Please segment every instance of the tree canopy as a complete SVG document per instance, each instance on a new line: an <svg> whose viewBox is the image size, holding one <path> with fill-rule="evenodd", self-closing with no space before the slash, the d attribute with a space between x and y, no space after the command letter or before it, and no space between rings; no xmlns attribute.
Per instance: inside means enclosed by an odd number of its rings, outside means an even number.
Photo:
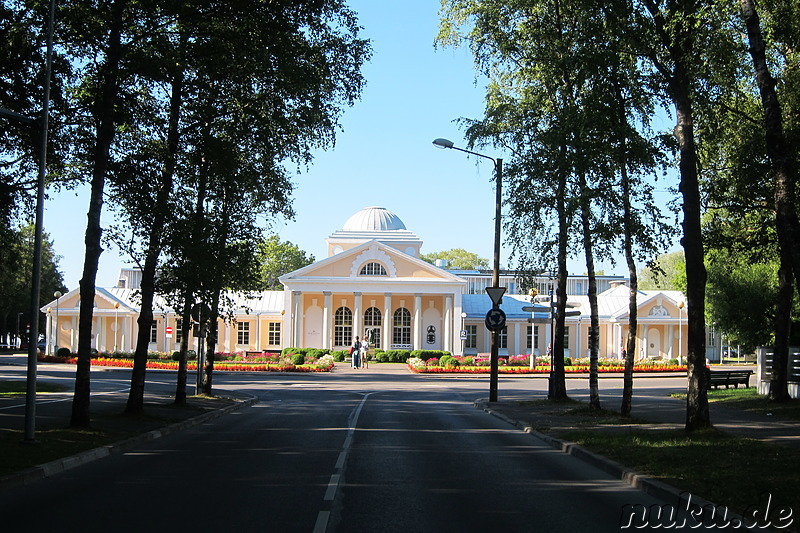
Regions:
<svg viewBox="0 0 800 533"><path fill-rule="evenodd" d="M421 254L420 258L428 263L435 264L437 260L447 260L447 269L474 270L489 269L489 260L481 257L474 253L465 250L461 248L455 248L449 250L434 252L427 254Z"/></svg>

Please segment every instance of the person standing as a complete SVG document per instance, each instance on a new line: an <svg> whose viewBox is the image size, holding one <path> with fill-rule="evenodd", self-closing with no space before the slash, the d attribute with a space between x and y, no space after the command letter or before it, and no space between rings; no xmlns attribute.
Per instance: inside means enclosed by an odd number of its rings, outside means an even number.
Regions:
<svg viewBox="0 0 800 533"><path fill-rule="evenodd" d="M358 336L356 336L352 348L352 367L357 369L361 367L360 358L361 344Z"/></svg>
<svg viewBox="0 0 800 533"><path fill-rule="evenodd" d="M369 354L369 343L368 338L366 335L362 340L360 346L360 361L362 365L366 368L368 368Z"/></svg>

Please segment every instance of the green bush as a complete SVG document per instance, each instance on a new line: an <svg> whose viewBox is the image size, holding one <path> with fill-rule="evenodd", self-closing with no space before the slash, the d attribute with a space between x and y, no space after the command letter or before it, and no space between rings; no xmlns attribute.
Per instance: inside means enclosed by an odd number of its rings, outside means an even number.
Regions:
<svg viewBox="0 0 800 533"><path fill-rule="evenodd" d="M380 352L376 351L375 358L377 362L396 363L405 363L410 356L412 352L408 350L389 350L387 351L382 351Z"/></svg>
<svg viewBox="0 0 800 533"><path fill-rule="evenodd" d="M350 350L338 350L336 351L330 352L333 357L335 362L344 362L345 358L348 354Z"/></svg>
<svg viewBox="0 0 800 533"><path fill-rule="evenodd" d="M306 357L315 361L325 355L332 353L327 349L316 349L312 348L306 350L305 353Z"/></svg>
<svg viewBox="0 0 800 533"><path fill-rule="evenodd" d="M439 366L446 368L453 368L459 366L459 361L453 357L449 355L443 355L439 360Z"/></svg>
<svg viewBox="0 0 800 533"><path fill-rule="evenodd" d="M570 357L565 357L564 360L564 365L566 366L570 366L572 365L572 361Z"/></svg>
<svg viewBox="0 0 800 533"><path fill-rule="evenodd" d="M63 347L57 349L56 355L59 357L69 358L72 354L69 348Z"/></svg>
<svg viewBox="0 0 800 533"><path fill-rule="evenodd" d="M173 351L171 357L173 361L180 361L180 351Z"/></svg>
<svg viewBox="0 0 800 533"><path fill-rule="evenodd" d="M425 361L432 358L436 358L440 359L444 356L451 355L450 352L438 350L415 350L410 353L410 357L416 357Z"/></svg>
<svg viewBox="0 0 800 533"><path fill-rule="evenodd" d="M305 364L305 355L302 353L296 353L291 356L291 360L293 365L301 365Z"/></svg>
<svg viewBox="0 0 800 533"><path fill-rule="evenodd" d="M290 355L292 354L305 353L305 349L301 348L293 347L286 347L288 348L284 348L281 352L281 355L284 356Z"/></svg>

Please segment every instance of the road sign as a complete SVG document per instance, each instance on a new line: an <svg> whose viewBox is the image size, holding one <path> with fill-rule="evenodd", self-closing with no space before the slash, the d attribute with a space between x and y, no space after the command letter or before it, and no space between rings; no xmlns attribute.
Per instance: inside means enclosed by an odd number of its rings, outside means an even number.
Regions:
<svg viewBox="0 0 800 533"><path fill-rule="evenodd" d="M191 310L191 316L194 321L197 322L203 323L208 320L211 313L210 307L204 303L196 303Z"/></svg>
<svg viewBox="0 0 800 533"><path fill-rule="evenodd" d="M173 328L168 326L167 328L166 326L166 335L167 337L171 337L173 333Z"/></svg>
<svg viewBox="0 0 800 533"><path fill-rule="evenodd" d="M460 340L465 341L467 340L467 330L463 329L461 330L460 331Z"/></svg>
<svg viewBox="0 0 800 533"><path fill-rule="evenodd" d="M576 316L582 315L580 311L566 311L564 314L565 317Z"/></svg>
<svg viewBox="0 0 800 533"><path fill-rule="evenodd" d="M534 313L534 312L539 313L548 313L552 310L551 309L550 307L538 306L524 306L526 307L522 307L522 311Z"/></svg>
<svg viewBox="0 0 800 533"><path fill-rule="evenodd" d="M506 287L488 287L485 289L490 298L495 305L500 305L502 302L502 296L506 291Z"/></svg>
<svg viewBox="0 0 800 533"><path fill-rule="evenodd" d="M485 323L487 328L492 331L500 331L505 326L506 320L506 316L502 309L497 308L495 309L490 309L487 313L485 319Z"/></svg>

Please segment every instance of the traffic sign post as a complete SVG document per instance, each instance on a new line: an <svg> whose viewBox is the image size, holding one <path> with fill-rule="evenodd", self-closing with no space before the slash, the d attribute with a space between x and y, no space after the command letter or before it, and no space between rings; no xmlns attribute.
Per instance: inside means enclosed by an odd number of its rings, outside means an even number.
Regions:
<svg viewBox="0 0 800 533"><path fill-rule="evenodd" d="M506 316L503 310L499 308L493 308L488 311L485 318L485 322L487 329L494 332L498 332L502 330L505 326L506 322Z"/></svg>

